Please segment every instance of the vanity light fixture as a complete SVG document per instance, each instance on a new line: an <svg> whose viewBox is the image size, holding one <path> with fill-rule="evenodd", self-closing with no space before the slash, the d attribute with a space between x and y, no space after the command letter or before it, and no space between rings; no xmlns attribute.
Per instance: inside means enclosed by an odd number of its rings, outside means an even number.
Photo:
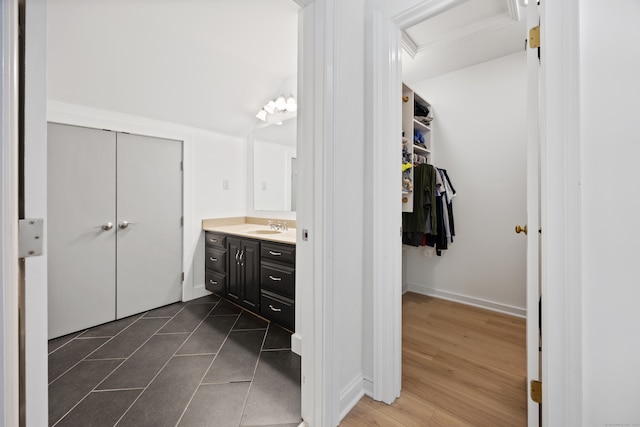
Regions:
<svg viewBox="0 0 640 427"><path fill-rule="evenodd" d="M287 106L287 103L283 95L280 95L275 101L275 105L276 109L281 111L285 111Z"/></svg>
<svg viewBox="0 0 640 427"><path fill-rule="evenodd" d="M267 113L268 112L264 109L262 109L257 113L256 117L262 121L266 121Z"/></svg>
<svg viewBox="0 0 640 427"><path fill-rule="evenodd" d="M297 103L293 95L291 95L287 98L286 103L286 110L290 112L294 112L297 111Z"/></svg>
<svg viewBox="0 0 640 427"><path fill-rule="evenodd" d="M281 95L274 100L270 100L267 104L265 104L262 108L255 116L262 121L267 121L269 115L279 114L284 113L295 113L297 110L297 104L296 100L293 95L289 95L286 99L284 95Z"/></svg>

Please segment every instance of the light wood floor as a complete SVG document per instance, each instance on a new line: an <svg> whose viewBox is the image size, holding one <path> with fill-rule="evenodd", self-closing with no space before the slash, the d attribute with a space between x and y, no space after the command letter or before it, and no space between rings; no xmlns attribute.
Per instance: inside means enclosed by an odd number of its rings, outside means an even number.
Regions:
<svg viewBox="0 0 640 427"><path fill-rule="evenodd" d="M524 319L452 302L407 292L403 298L403 367L401 397L391 406L373 400L365 396L339 426L345 427L378 426L526 426L526 325Z"/></svg>

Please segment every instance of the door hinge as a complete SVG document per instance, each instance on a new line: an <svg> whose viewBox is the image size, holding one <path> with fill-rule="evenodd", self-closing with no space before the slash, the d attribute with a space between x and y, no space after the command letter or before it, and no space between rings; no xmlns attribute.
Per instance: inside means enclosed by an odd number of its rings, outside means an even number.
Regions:
<svg viewBox="0 0 640 427"><path fill-rule="evenodd" d="M542 384L541 382L536 380L532 380L530 384L531 384L531 399L537 403L542 403Z"/></svg>
<svg viewBox="0 0 640 427"><path fill-rule="evenodd" d="M529 32L529 47L532 48L539 48L540 46L540 27L538 24L538 26L531 28Z"/></svg>
<svg viewBox="0 0 640 427"><path fill-rule="evenodd" d="M18 225L18 246L19 258L23 258L42 255L43 249L43 226L44 220L42 219L28 218L30 219L20 219Z"/></svg>
<svg viewBox="0 0 640 427"><path fill-rule="evenodd" d="M181 161L180 164L180 170L183 171L184 169L183 161Z"/></svg>
<svg viewBox="0 0 640 427"><path fill-rule="evenodd" d="M180 221L181 226L184 226L184 218L182 215Z"/></svg>
<svg viewBox="0 0 640 427"><path fill-rule="evenodd" d="M185 274L183 271L181 274L181 282L184 283L185 278Z"/></svg>

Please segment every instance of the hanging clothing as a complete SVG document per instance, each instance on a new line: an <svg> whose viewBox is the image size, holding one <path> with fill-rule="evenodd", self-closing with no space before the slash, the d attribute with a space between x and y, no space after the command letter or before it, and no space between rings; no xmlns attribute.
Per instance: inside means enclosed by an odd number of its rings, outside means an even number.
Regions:
<svg viewBox="0 0 640 427"><path fill-rule="evenodd" d="M414 204L412 213L403 213L403 244L414 246L423 246L435 248L431 251L426 251L425 254L431 254L434 249L439 257L443 250L447 250L449 242L453 242L455 233L452 201L456 194L454 187L446 170L437 168L427 164L421 164L414 167Z"/></svg>
<svg viewBox="0 0 640 427"><path fill-rule="evenodd" d="M435 197L435 189L436 171L432 164L419 164L414 169L414 185L413 212L409 213L403 213L403 219L402 224L404 232L416 232L422 234L426 233L427 225L427 217L429 220L429 226L430 230L435 230L437 226L435 215L430 214L436 202Z"/></svg>

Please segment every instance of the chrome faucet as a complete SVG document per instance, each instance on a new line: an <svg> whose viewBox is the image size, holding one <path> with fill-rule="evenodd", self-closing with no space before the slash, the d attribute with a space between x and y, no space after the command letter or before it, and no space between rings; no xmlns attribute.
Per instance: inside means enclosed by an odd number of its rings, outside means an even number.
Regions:
<svg viewBox="0 0 640 427"><path fill-rule="evenodd" d="M268 220L268 224L270 228L271 229L276 230L287 231L288 229L288 222L285 221L284 223L278 222L277 223L272 220Z"/></svg>

